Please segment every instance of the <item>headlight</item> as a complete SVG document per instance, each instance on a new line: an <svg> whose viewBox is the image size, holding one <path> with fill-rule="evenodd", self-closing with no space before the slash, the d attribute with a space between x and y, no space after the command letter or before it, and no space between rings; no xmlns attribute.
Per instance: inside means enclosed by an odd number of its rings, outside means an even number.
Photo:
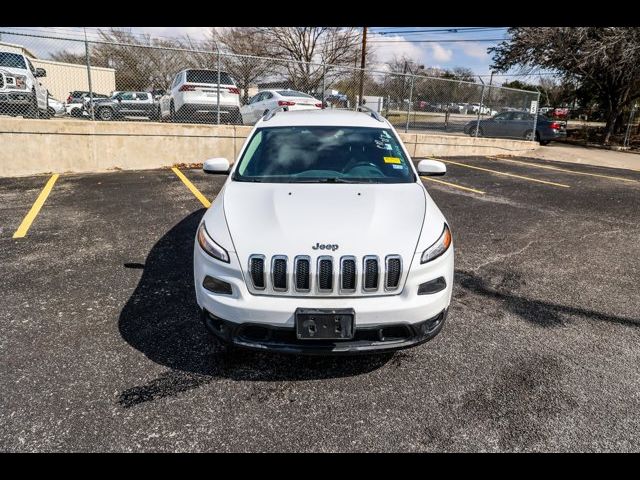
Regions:
<svg viewBox="0 0 640 480"><path fill-rule="evenodd" d="M13 84L12 84L8 82L7 83L6 87L12 89L25 89L27 88L26 83L27 77L22 75L12 75L14 79L14 80Z"/></svg>
<svg viewBox="0 0 640 480"><path fill-rule="evenodd" d="M224 262L229 263L229 256L227 251L216 243L214 241L209 235L206 230L204 222L202 222L199 227L197 234L198 243L203 250L213 257L219 260Z"/></svg>
<svg viewBox="0 0 640 480"><path fill-rule="evenodd" d="M441 235L437 241L423 252L421 259L421 263L425 263L430 261L440 256L445 253L451 244L452 239L450 231L448 225L445 223L443 231Z"/></svg>

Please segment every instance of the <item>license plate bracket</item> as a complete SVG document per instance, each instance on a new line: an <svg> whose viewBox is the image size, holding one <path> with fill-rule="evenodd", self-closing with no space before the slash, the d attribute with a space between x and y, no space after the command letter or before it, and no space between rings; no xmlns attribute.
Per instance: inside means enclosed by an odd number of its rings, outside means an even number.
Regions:
<svg viewBox="0 0 640 480"><path fill-rule="evenodd" d="M295 312L295 319L296 335L299 340L348 340L354 338L355 326L355 310L350 308L342 309L321 309L297 308Z"/></svg>

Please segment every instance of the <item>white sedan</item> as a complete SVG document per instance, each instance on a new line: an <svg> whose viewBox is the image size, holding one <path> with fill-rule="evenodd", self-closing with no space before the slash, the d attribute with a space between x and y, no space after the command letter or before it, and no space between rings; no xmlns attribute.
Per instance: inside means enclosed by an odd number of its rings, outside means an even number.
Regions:
<svg viewBox="0 0 640 480"><path fill-rule="evenodd" d="M307 110L322 109L322 101L307 94L295 90L279 89L262 90L261 92L250 98L248 103L240 109L243 122L246 125L253 125L270 110L279 107L284 107L285 110Z"/></svg>

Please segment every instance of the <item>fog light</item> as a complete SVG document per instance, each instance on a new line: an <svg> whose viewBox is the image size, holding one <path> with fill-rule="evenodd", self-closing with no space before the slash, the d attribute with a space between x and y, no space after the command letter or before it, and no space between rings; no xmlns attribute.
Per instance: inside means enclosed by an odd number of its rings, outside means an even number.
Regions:
<svg viewBox="0 0 640 480"><path fill-rule="evenodd" d="M419 285L418 291L418 295L433 294L441 291L446 288L446 282L443 276Z"/></svg>
<svg viewBox="0 0 640 480"><path fill-rule="evenodd" d="M219 279L209 276L205 276L202 284L204 288L214 293L232 295L232 288L230 284Z"/></svg>

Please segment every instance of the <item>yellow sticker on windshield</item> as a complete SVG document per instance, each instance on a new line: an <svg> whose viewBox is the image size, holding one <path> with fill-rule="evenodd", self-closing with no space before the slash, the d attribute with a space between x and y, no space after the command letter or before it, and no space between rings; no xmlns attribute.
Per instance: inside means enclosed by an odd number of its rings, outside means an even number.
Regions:
<svg viewBox="0 0 640 480"><path fill-rule="evenodd" d="M394 164L401 164L402 162L400 158L396 157L384 157L384 161L385 163Z"/></svg>

